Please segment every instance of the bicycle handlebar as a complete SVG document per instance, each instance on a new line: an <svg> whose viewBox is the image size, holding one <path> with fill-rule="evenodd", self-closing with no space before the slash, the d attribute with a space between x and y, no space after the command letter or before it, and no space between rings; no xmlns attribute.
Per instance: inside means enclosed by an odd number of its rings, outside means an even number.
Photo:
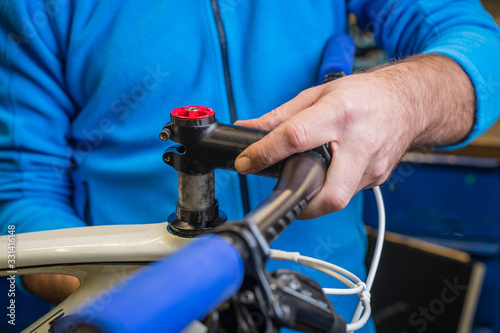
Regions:
<svg viewBox="0 0 500 333"><path fill-rule="evenodd" d="M70 315L57 322L55 332L72 332L71 327L78 325L86 326L90 332L124 333L143 332L180 332L195 319L201 319L215 307L225 301L239 289L243 280L244 269L242 259L236 247L219 235L205 235L195 241L191 242L174 253L131 276L106 292L106 299L110 300L103 306L102 296L97 296L78 310L76 315Z"/></svg>
<svg viewBox="0 0 500 333"><path fill-rule="evenodd" d="M278 182L270 196L251 212L246 215L244 219L255 223L269 244L294 220L295 220L306 207L311 200L321 188L325 180L326 174L326 161L321 155L314 151L309 151L300 154L294 155L288 158L284 164Z"/></svg>

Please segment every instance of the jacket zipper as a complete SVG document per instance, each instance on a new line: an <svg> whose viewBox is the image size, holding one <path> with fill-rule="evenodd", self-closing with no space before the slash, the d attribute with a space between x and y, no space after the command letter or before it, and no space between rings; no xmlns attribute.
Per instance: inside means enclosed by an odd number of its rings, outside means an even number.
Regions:
<svg viewBox="0 0 500 333"><path fill-rule="evenodd" d="M220 47L223 67L225 84L230 114L231 123L234 123L237 119L236 110L233 92L228 59L227 41L225 32L221 17L217 0L210 0L218 34L219 43ZM240 188L244 214L246 215L250 210L249 195L248 191L247 176L239 174Z"/></svg>

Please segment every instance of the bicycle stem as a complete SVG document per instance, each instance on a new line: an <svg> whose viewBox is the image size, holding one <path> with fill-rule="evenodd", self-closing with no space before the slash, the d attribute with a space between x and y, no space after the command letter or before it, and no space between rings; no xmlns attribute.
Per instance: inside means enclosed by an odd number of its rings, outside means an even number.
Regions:
<svg viewBox="0 0 500 333"><path fill-rule="evenodd" d="M179 144L167 148L163 155L164 162L178 171L178 193L179 199L176 204L176 212L168 217L170 231L179 236L190 237L209 231L225 222L227 218L226 214L219 210L218 203L215 197L214 174L215 169L235 170L234 163L237 156L249 146L264 137L268 132L256 129L218 123L212 109L201 106L189 106L174 109L171 113L171 121L165 125L160 133L160 137L163 141L170 139ZM274 240L300 213L321 187L324 181L326 165L329 161L329 153L325 146L321 146L315 150L295 155L286 160L273 165L257 173L257 175L280 179L274 193L254 211L245 216L260 226L268 241Z"/></svg>

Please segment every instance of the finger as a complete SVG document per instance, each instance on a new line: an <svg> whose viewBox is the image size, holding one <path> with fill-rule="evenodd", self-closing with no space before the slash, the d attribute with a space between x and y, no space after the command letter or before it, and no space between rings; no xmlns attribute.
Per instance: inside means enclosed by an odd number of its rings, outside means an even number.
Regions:
<svg viewBox="0 0 500 333"><path fill-rule="evenodd" d="M362 182L368 162L362 161L348 151L344 152L333 142L333 153L332 162L328 170L325 183L319 193L313 199L299 217L299 219L311 219L344 209L352 198L360 189L360 182Z"/></svg>
<svg viewBox="0 0 500 333"><path fill-rule="evenodd" d="M386 182L390 177L394 170L397 166L401 158L393 159L387 157L391 155L385 151L380 151L372 157L372 161L366 171L360 184L359 190L367 189L371 189L377 186L380 186ZM397 156L402 155L402 153L395 152L394 154Z"/></svg>
<svg viewBox="0 0 500 333"><path fill-rule="evenodd" d="M318 87L314 87L303 91L291 100L259 118L246 120L242 120L235 122L235 125L267 130L271 131L295 114L309 107L315 103L323 90Z"/></svg>
<svg viewBox="0 0 500 333"><path fill-rule="evenodd" d="M271 130L266 122L263 121L259 118L255 118L253 119L243 120L239 120L234 123L234 125L246 127L259 129L266 130ZM269 113L275 112L275 110L273 110Z"/></svg>
<svg viewBox="0 0 500 333"><path fill-rule="evenodd" d="M387 171L384 175L374 178L371 176L365 174L359 186L358 191L362 190L371 189L372 189L377 186L382 186L389 178L392 172Z"/></svg>
<svg viewBox="0 0 500 333"><path fill-rule="evenodd" d="M23 283L25 283L26 288L35 295L54 305L58 304L71 295L79 286L79 279L73 276L56 274L38 274L34 275L27 275L23 276Z"/></svg>
<svg viewBox="0 0 500 333"><path fill-rule="evenodd" d="M238 157L235 162L235 166L238 172L245 174L257 172L295 153L302 152L319 146L330 141L335 137L333 133L336 126L335 122L337 117L333 112L324 112L329 106L320 100L316 104L293 116L273 130L262 139L245 149Z"/></svg>

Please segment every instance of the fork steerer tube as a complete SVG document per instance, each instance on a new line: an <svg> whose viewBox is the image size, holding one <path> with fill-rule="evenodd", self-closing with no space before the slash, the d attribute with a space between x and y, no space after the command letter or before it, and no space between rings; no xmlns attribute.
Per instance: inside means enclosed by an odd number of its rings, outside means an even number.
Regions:
<svg viewBox="0 0 500 333"><path fill-rule="evenodd" d="M178 195L179 199L176 203L176 212L169 219L171 231L181 236L195 236L211 229L225 222L226 218L225 214L219 211L218 203L215 197L215 181L214 170L205 174L189 174L181 172L178 173Z"/></svg>
<svg viewBox="0 0 500 333"><path fill-rule="evenodd" d="M178 172L178 191L179 199L176 204L176 208L175 217L173 213L169 219L170 225L170 230L181 236L195 236L225 222L225 215L219 212L218 203L215 197L214 171L204 174L189 174Z"/></svg>
<svg viewBox="0 0 500 333"><path fill-rule="evenodd" d="M184 209L191 210L198 210L207 209L215 205L215 195L214 170L206 174L188 174L181 172L178 173L178 193L179 195L178 206Z"/></svg>

